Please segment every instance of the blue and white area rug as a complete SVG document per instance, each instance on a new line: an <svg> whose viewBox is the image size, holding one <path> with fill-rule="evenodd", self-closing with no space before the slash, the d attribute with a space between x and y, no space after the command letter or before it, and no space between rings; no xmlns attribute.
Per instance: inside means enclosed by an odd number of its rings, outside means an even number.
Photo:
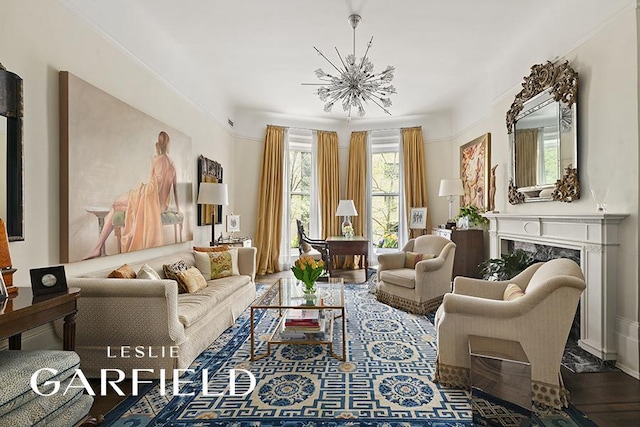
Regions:
<svg viewBox="0 0 640 427"><path fill-rule="evenodd" d="M170 381L165 385L166 395L162 395L160 384L149 385L141 396L128 398L106 416L104 426L142 427L153 426L381 426L472 426L470 399L467 391L443 388L432 382L436 356L435 329L426 317L409 314L379 303L364 285L346 285L347 321L347 363L329 356L326 346L274 345L270 357L250 362L250 333L249 310L228 330L197 358L191 367L195 372L181 377L181 396L172 396ZM229 396L229 371L234 368L250 371L256 378L255 390L246 396ZM278 319L276 310L270 310L257 319L257 337L263 337ZM574 422L568 413L547 414L540 425L590 425ZM208 389L210 394L225 392L223 396L203 396L202 371L208 369ZM341 354L342 336L339 325L334 332L334 352ZM248 376L238 375L237 394L248 389ZM261 340L257 353L266 351L266 343Z"/></svg>

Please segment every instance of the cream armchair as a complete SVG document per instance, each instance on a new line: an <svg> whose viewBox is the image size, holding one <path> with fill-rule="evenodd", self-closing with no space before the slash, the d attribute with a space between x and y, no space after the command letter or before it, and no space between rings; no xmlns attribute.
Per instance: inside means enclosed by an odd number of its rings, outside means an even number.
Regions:
<svg viewBox="0 0 640 427"><path fill-rule="evenodd" d="M400 252L378 255L378 287L376 295L379 301L400 309L419 314L424 314L437 308L445 294L450 291L453 265L456 245L448 239L434 235L425 235L410 240ZM424 255L425 259L420 260L412 267L416 254Z"/></svg>
<svg viewBox="0 0 640 427"><path fill-rule="evenodd" d="M443 302L436 315L438 359L435 380L445 386L468 388L470 359L468 343L470 335L495 338L520 342L531 364L532 396L534 403L557 408L568 405L568 394L564 388L560 372L561 359L580 296L585 287L585 281L579 266L573 261L566 259L556 259L543 263L534 264L509 281L486 281L461 277L455 278L453 293L445 295ZM516 284L523 290L514 299L508 300L503 299L509 284Z"/></svg>

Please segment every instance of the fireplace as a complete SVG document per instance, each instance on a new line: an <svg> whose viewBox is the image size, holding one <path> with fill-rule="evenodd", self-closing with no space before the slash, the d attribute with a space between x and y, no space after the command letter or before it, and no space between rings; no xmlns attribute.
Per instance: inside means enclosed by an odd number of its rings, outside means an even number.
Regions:
<svg viewBox="0 0 640 427"><path fill-rule="evenodd" d="M533 248L538 252L552 256L561 253L579 263L583 272L587 286L580 300L580 327L578 345L585 350L604 361L616 361L617 349L614 332L617 290L617 268L619 239L618 232L619 224L628 215L609 214L605 213L574 215L540 215L487 213L486 217L490 220L490 257L495 258L509 251L510 247Z"/></svg>

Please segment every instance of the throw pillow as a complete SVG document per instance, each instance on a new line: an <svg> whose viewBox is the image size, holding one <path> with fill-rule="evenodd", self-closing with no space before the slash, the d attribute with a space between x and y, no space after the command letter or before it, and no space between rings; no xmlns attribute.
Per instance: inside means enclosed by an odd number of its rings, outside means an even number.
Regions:
<svg viewBox="0 0 640 427"><path fill-rule="evenodd" d="M233 275L239 275L237 255L237 248L231 248L227 251L219 252L208 252L204 253L198 252L194 252L196 266L207 280L210 280Z"/></svg>
<svg viewBox="0 0 640 427"><path fill-rule="evenodd" d="M516 299L525 295L524 291L516 284L510 283L512 284L508 284L504 291L503 298L504 301L512 301Z"/></svg>
<svg viewBox="0 0 640 427"><path fill-rule="evenodd" d="M414 269L418 262L423 260L436 258L436 255L432 254L420 253L411 252L407 251L405 257L405 268L409 268Z"/></svg>
<svg viewBox="0 0 640 427"><path fill-rule="evenodd" d="M147 264L144 264L140 269L138 272L136 276L138 279L155 280L160 280L161 278L159 274L152 267Z"/></svg>
<svg viewBox="0 0 640 427"><path fill-rule="evenodd" d="M304 253L308 253L309 252L313 249L311 245L308 243L303 241L301 244L302 249Z"/></svg>
<svg viewBox="0 0 640 427"><path fill-rule="evenodd" d="M120 278L131 279L136 278L136 274L134 270L127 264L123 265L117 269L113 270L108 276L110 278Z"/></svg>
<svg viewBox="0 0 640 427"><path fill-rule="evenodd" d="M184 260L180 260L172 264L167 265L163 265L163 271L166 278L177 281L179 293L186 293L187 289L185 285L178 276L179 271L184 271L188 269L188 266Z"/></svg>
<svg viewBox="0 0 640 427"><path fill-rule="evenodd" d="M194 293L198 291L207 287L207 283L205 279L199 270L195 267L190 267L186 270L177 272L177 275L180 279L182 283L184 283L188 293Z"/></svg>
<svg viewBox="0 0 640 427"><path fill-rule="evenodd" d="M219 252L226 251L230 249L230 247L226 245L220 245L222 246L206 247L193 247L193 250L197 252Z"/></svg>

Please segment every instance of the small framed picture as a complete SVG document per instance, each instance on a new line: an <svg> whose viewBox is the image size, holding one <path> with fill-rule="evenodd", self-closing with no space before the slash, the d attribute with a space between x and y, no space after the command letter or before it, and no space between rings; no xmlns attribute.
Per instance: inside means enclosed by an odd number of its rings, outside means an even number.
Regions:
<svg viewBox="0 0 640 427"><path fill-rule="evenodd" d="M0 303L8 298L8 292L3 278L1 274L0 276Z"/></svg>
<svg viewBox="0 0 640 427"><path fill-rule="evenodd" d="M410 218L409 229L426 229L427 225L427 208L425 207L410 208Z"/></svg>
<svg viewBox="0 0 640 427"><path fill-rule="evenodd" d="M31 284L34 297L42 295L64 292L67 290L67 284L65 272L63 265L40 268L30 270Z"/></svg>
<svg viewBox="0 0 640 427"><path fill-rule="evenodd" d="M227 232L236 232L240 231L240 216L238 215L227 215Z"/></svg>

